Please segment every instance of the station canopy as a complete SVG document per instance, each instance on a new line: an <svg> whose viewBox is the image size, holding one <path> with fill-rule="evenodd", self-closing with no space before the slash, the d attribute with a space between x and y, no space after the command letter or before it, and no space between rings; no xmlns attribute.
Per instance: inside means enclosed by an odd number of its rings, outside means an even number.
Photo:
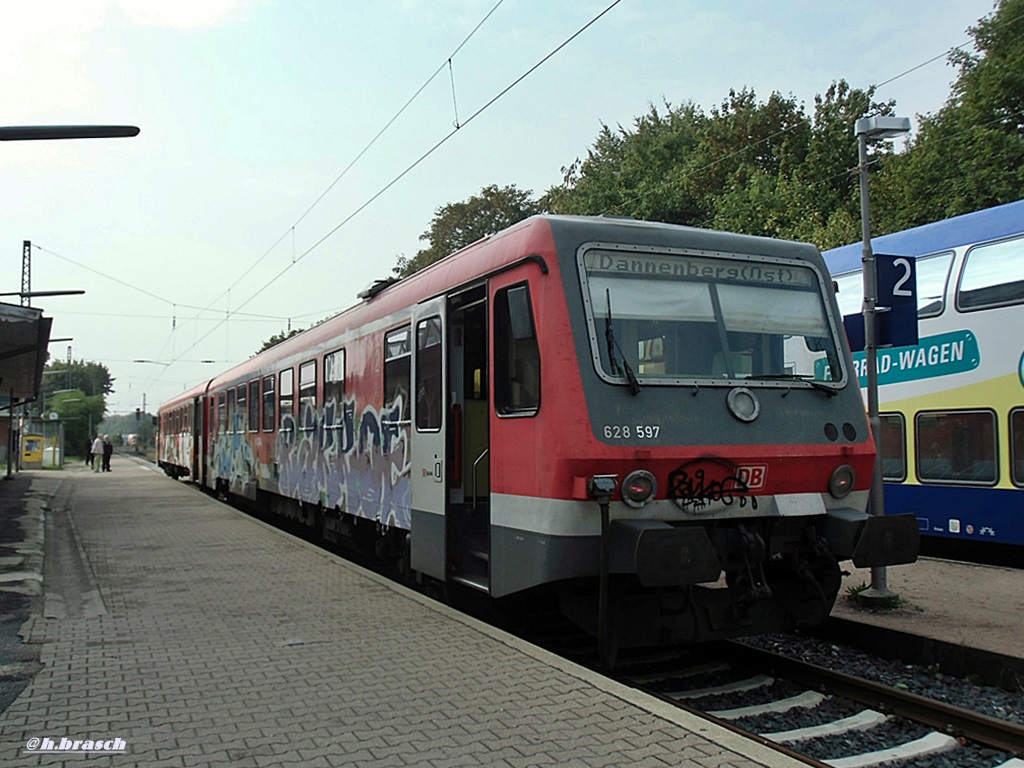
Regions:
<svg viewBox="0 0 1024 768"><path fill-rule="evenodd" d="M0 413L9 408L12 404L17 405L37 397L41 389L42 373L48 357L48 348L52 319L43 317L42 310L29 307L0 303Z"/></svg>

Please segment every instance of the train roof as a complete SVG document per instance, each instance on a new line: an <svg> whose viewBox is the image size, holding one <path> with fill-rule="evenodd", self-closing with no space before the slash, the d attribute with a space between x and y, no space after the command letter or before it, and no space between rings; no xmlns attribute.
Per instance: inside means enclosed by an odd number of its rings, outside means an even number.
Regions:
<svg viewBox="0 0 1024 768"><path fill-rule="evenodd" d="M189 388L164 402L158 407L157 412L160 413L166 410L192 401L194 398L203 396L207 391L212 379L207 379Z"/></svg>
<svg viewBox="0 0 1024 768"><path fill-rule="evenodd" d="M998 239L1024 231L1024 199L1014 202L962 215L872 239L872 251L888 255L916 257L959 246ZM826 264L833 275L843 274L861 269L862 243L857 242L823 252Z"/></svg>
<svg viewBox="0 0 1024 768"><path fill-rule="evenodd" d="M306 356L310 348L332 339L347 322L365 323L409 305L479 279L530 254L543 254L562 238L612 242L621 241L656 247L679 245L681 235L685 235L688 248L820 259L818 248L809 244L620 217L539 215L531 217L497 233L487 236L399 281L377 285L362 294L362 301L334 316L215 376L209 383L212 389L246 378L264 369L268 363L276 364L298 356Z"/></svg>

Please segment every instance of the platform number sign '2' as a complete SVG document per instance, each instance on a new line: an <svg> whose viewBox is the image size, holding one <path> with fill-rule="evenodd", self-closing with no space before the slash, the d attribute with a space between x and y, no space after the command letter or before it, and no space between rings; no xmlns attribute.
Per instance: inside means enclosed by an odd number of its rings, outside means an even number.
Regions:
<svg viewBox="0 0 1024 768"><path fill-rule="evenodd" d="M879 346L912 346L918 343L916 270L915 259L906 257L876 254L878 297L877 302L878 336Z"/></svg>

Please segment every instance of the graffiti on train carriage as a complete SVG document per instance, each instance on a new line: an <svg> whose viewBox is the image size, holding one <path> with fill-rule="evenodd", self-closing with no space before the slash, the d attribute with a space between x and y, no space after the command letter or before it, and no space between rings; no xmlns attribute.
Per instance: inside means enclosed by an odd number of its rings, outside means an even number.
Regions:
<svg viewBox="0 0 1024 768"><path fill-rule="evenodd" d="M410 468L408 426L399 422L403 404L401 399L379 410L370 405L365 406L356 420L357 404L353 398L340 404L331 399L320 412L308 408L299 429L290 415L286 417L275 443L278 488L282 495L307 501L317 499L322 506L386 524L409 528L411 516Z"/></svg>

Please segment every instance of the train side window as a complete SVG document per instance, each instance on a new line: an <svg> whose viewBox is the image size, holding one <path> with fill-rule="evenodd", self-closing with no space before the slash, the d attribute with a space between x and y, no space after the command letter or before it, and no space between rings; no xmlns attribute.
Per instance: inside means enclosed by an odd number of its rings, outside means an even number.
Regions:
<svg viewBox="0 0 1024 768"><path fill-rule="evenodd" d="M933 317L941 314L944 309L948 277L954 254L950 251L916 258L916 286L918 313L918 317Z"/></svg>
<svg viewBox="0 0 1024 768"><path fill-rule="evenodd" d="M279 390L279 416L281 431L290 432L293 430L294 378L294 369L289 368L281 372L279 380L280 385Z"/></svg>
<svg viewBox="0 0 1024 768"><path fill-rule="evenodd" d="M299 367L299 401L300 431L311 431L315 429L316 417L316 360L312 360L302 363Z"/></svg>
<svg viewBox="0 0 1024 768"><path fill-rule="evenodd" d="M410 409L409 398L411 371L411 330L409 325L392 331L385 336L384 389L384 409L392 408L397 404L400 408L397 421L402 422L408 421Z"/></svg>
<svg viewBox="0 0 1024 768"><path fill-rule="evenodd" d="M1011 458L1011 471L1012 481L1015 485L1024 487L1024 408L1018 408L1010 412L1010 436Z"/></svg>
<svg viewBox="0 0 1024 768"><path fill-rule="evenodd" d="M236 411L235 396L235 388L227 389L227 428L226 430L228 434L234 434L236 431L235 426L235 415Z"/></svg>
<svg viewBox="0 0 1024 768"><path fill-rule="evenodd" d="M954 412L921 412L916 415L917 474L920 481L953 484L995 485L998 475L995 414L990 411L958 411Z"/></svg>
<svg viewBox="0 0 1024 768"><path fill-rule="evenodd" d="M916 284L918 317L933 317L941 314L945 306L945 300L948 278L954 255L952 251L916 257ZM859 270L834 278L837 289L837 298L842 316L861 313L863 308L863 272Z"/></svg>
<svg viewBox="0 0 1024 768"><path fill-rule="evenodd" d="M534 415L539 411L541 389L539 348L536 333L528 284L521 284L496 292L494 305L495 389L495 408L500 415Z"/></svg>
<svg viewBox="0 0 1024 768"><path fill-rule="evenodd" d="M333 416L332 423L326 426L334 426L344 424L345 374L345 351L341 349L325 355L323 363L323 399L326 413L333 403Z"/></svg>
<svg viewBox="0 0 1024 768"><path fill-rule="evenodd" d="M263 382L262 428L266 432L272 432L275 427L275 407L276 403L275 378L273 374L264 377Z"/></svg>
<svg viewBox="0 0 1024 768"><path fill-rule="evenodd" d="M862 312L863 306L863 279L861 270L839 276L834 279L837 290L836 295L841 315L845 316Z"/></svg>
<svg viewBox="0 0 1024 768"><path fill-rule="evenodd" d="M248 430L252 433L260 430L260 410L261 406L260 389L260 383L259 379L254 379L247 384L249 389L248 396Z"/></svg>
<svg viewBox="0 0 1024 768"><path fill-rule="evenodd" d="M247 384L242 384L237 387L236 410L236 414L235 431L239 433L244 433L246 429L245 421L248 415L247 410Z"/></svg>
<svg viewBox="0 0 1024 768"><path fill-rule="evenodd" d="M225 394L223 391L217 394L216 421L215 432L223 433L226 431L227 419L227 414Z"/></svg>
<svg viewBox="0 0 1024 768"><path fill-rule="evenodd" d="M1004 306L1024 302L1024 237L1000 242L976 246L968 251L960 278L957 295L957 307L964 312L992 307Z"/></svg>
<svg viewBox="0 0 1024 768"><path fill-rule="evenodd" d="M905 421L903 415L898 413L880 414L881 424L881 436L882 472L884 481L901 482L907 479L907 463L905 429Z"/></svg>
<svg viewBox="0 0 1024 768"><path fill-rule="evenodd" d="M441 428L443 403L442 376L442 322L438 315L420 321L417 325L416 378L416 426L418 431L436 431Z"/></svg>

